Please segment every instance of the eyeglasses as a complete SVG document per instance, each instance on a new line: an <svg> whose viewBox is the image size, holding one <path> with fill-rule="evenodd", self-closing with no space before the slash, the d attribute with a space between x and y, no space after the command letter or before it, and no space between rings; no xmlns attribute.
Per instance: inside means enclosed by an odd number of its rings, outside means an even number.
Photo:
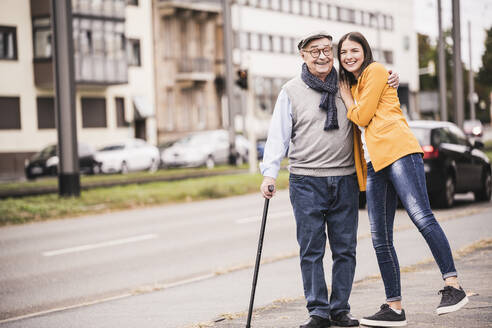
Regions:
<svg viewBox="0 0 492 328"><path fill-rule="evenodd" d="M302 50L302 51L310 53L311 56L316 59L317 57L318 59L322 51L326 57L333 55L332 48L330 47L325 47L327 48L319 49L318 48L311 50Z"/></svg>

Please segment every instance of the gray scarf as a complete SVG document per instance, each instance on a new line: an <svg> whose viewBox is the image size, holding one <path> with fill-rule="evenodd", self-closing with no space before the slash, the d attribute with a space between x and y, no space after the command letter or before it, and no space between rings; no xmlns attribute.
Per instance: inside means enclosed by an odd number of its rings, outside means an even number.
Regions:
<svg viewBox="0 0 492 328"><path fill-rule="evenodd" d="M335 104L335 100L336 94L338 90L338 85L337 72L334 66L331 71L328 75L325 81L323 81L309 72L306 63L303 63L301 77L304 82L311 88L321 93L322 93L321 103L320 103L319 107L327 112L327 117L325 122L324 129L326 131L339 128L337 118L337 109Z"/></svg>

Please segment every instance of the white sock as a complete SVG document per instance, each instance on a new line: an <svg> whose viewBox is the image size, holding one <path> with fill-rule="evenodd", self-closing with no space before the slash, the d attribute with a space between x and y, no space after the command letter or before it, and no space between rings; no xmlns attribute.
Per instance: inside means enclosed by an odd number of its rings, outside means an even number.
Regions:
<svg viewBox="0 0 492 328"><path fill-rule="evenodd" d="M400 308L399 310L394 308L390 307L394 312L400 315L402 312L402 311Z"/></svg>

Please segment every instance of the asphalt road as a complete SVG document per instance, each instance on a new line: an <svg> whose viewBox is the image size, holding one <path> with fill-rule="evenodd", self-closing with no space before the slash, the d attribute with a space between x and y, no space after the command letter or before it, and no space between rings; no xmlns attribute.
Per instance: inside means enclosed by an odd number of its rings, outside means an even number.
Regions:
<svg viewBox="0 0 492 328"><path fill-rule="evenodd" d="M258 194L223 199L151 208L0 228L0 327L180 327L215 318L221 314L246 310L251 284L251 273L255 258L263 200ZM262 266L256 301L257 306L269 304L274 300L302 295L297 255L298 249L295 239L295 227L287 191L280 191L270 204L263 258L269 263ZM473 204L471 196L463 196L454 209L435 212L449 237L454 250L482 239L492 238L492 203ZM409 253L400 259L402 267L430 258L431 254L404 212L398 211L395 239L405 246L402 251ZM360 212L357 280L379 273L371 245L366 210Z"/></svg>

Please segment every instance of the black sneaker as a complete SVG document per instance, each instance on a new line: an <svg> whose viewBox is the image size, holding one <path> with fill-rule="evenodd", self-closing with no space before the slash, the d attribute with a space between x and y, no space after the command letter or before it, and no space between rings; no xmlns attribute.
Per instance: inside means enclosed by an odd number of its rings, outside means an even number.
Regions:
<svg viewBox="0 0 492 328"><path fill-rule="evenodd" d="M380 307L380 311L373 315L368 317L364 317L360 323L363 325L373 327L397 327L406 326L407 324L404 310L402 309L400 314L396 313L395 311L390 308L388 304L384 304Z"/></svg>
<svg viewBox="0 0 492 328"><path fill-rule="evenodd" d="M328 318L324 318L314 315L312 315L308 321L300 326L300 328L325 328L330 327L331 324L329 319Z"/></svg>
<svg viewBox="0 0 492 328"><path fill-rule="evenodd" d="M343 312L331 317L331 321L332 325L342 327L358 327L359 325L359 321L353 317L350 313L346 312Z"/></svg>
<svg viewBox="0 0 492 328"><path fill-rule="evenodd" d="M437 293L442 294L442 298L440 303L436 310L436 314L440 315L456 311L460 309L467 304L469 300L464 291L461 287L457 289L451 286L446 286Z"/></svg>

